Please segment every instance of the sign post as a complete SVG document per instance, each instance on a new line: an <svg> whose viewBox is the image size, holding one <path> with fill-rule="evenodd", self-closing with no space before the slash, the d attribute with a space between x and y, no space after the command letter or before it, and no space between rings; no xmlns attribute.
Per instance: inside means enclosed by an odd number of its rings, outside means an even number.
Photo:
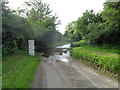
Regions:
<svg viewBox="0 0 120 90"><path fill-rule="evenodd" d="M35 55L35 50L34 52L35 47L34 44L34 40L28 40L29 50L29 54L33 56Z"/></svg>

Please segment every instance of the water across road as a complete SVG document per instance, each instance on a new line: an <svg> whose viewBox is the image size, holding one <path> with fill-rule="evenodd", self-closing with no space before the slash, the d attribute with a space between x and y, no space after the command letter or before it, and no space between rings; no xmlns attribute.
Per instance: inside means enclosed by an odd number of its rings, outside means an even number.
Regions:
<svg viewBox="0 0 120 90"><path fill-rule="evenodd" d="M70 44L66 44L66 45L56 47L55 49L49 50L40 54L42 61L38 68L38 69L35 75L35 82L33 84L33 88L118 88L118 82L107 77L103 75L96 73L97 71L71 58L69 50L70 50Z"/></svg>

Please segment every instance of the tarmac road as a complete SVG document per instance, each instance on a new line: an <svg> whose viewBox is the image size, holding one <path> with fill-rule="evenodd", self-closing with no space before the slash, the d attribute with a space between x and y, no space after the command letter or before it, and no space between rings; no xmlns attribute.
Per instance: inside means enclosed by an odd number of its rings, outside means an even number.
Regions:
<svg viewBox="0 0 120 90"><path fill-rule="evenodd" d="M75 60L70 57L69 52L68 50L67 53L63 53L62 55L59 55L58 52L46 58L47 57L41 57L42 61L38 68L38 69L35 75L35 80L32 86L34 88L118 88L118 82L115 80L109 78L109 77L96 73L97 71L94 69Z"/></svg>
<svg viewBox="0 0 120 90"><path fill-rule="evenodd" d="M97 71L79 62L72 60L71 59L69 63L62 62L57 60L58 61L55 61L51 59L47 59L46 62L44 59L42 62L39 66L35 76L35 81L33 85L33 88L118 88L118 82L107 77L103 75L101 75L95 72ZM53 57L55 56L50 56Z"/></svg>

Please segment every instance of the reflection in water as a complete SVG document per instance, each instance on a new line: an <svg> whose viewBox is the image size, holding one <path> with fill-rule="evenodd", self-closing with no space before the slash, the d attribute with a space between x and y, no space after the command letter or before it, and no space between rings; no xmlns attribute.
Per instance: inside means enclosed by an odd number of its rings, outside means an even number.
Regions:
<svg viewBox="0 0 120 90"><path fill-rule="evenodd" d="M70 48L70 44L66 44L64 45L55 47L58 48Z"/></svg>
<svg viewBox="0 0 120 90"><path fill-rule="evenodd" d="M45 54L41 55L45 58L48 58L46 59L50 61L48 62L54 62L54 64L57 60L63 62L68 63L69 62L68 58L70 55L69 51L70 47L70 44L66 44L66 45L56 47L55 49L51 49L43 53Z"/></svg>
<svg viewBox="0 0 120 90"><path fill-rule="evenodd" d="M69 62L68 58L70 55L69 51L66 52L68 53L64 53L64 51L62 55L54 55L55 58L56 56L57 60L67 63L68 62Z"/></svg>

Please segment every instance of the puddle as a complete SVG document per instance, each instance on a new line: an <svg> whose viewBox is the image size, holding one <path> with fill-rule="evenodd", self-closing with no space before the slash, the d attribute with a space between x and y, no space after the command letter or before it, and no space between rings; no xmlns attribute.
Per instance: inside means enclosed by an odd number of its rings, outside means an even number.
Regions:
<svg viewBox="0 0 120 90"><path fill-rule="evenodd" d="M51 63L55 63L56 61L60 61L66 63L70 62L69 61L68 58L70 55L69 51L70 47L70 44L65 44L67 45L57 46L55 49L49 50L42 55L44 58L47 58L47 61Z"/></svg>

